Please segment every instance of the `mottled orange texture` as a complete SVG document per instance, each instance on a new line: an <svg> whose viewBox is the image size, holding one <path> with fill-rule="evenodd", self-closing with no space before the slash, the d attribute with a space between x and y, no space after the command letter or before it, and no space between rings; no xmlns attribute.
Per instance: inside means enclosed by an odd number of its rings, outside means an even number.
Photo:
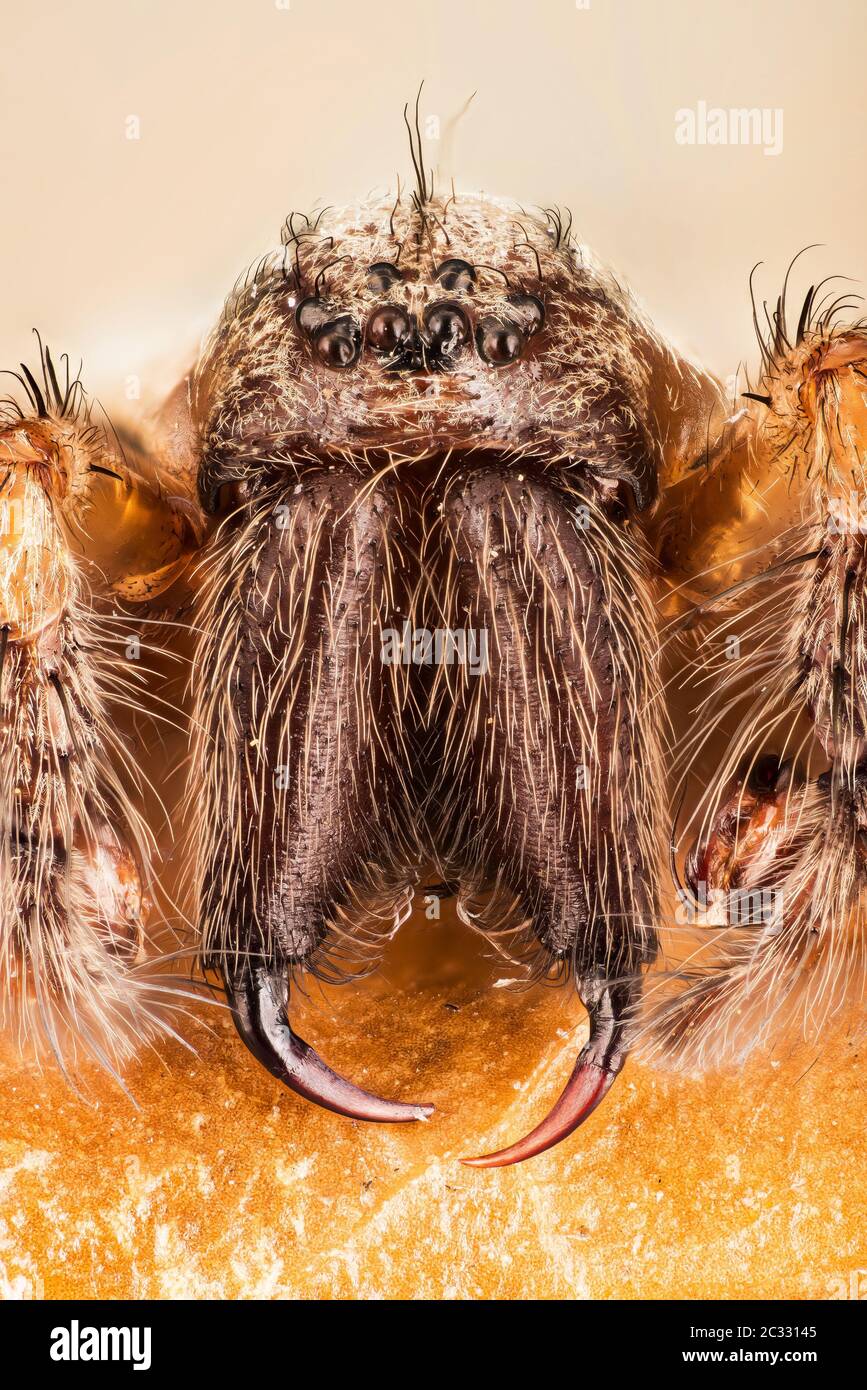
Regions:
<svg viewBox="0 0 867 1390"><path fill-rule="evenodd" d="M58 1075L4 1057L0 1071L0 1283L7 1296L190 1298L561 1298L828 1297L854 1269L867 1267L867 1200L863 1178L864 1092L858 1044L842 1038L823 1053L754 1060L741 1074L695 1080L663 1076L631 1063L603 1105L564 1146L514 1169L474 1172L457 1158L497 1146L527 1130L559 1092L585 1030L579 1004L563 991L514 992L490 985L512 972L483 958L474 938L445 920L437 924L415 918L390 952L380 976L352 988L312 993L296 1007L296 1025L336 1066L384 1094L436 1102L438 1112L426 1126L378 1127L355 1124L315 1109L280 1089L244 1051L224 1013L205 1010L213 1034L191 1025L195 1058L176 1045L143 1057L126 1078L140 1111L106 1081L89 1078L92 1105L73 1095Z"/></svg>

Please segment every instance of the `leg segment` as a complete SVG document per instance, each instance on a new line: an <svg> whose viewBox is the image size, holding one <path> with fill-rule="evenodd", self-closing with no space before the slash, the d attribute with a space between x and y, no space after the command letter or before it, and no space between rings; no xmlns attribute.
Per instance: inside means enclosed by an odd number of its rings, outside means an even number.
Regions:
<svg viewBox="0 0 867 1390"><path fill-rule="evenodd" d="M123 439L87 397L79 377L71 379L66 357L61 373L40 340L40 364L35 374L22 364L22 375L13 372L28 395L26 408L11 397L0 403L0 467L24 468L40 478L58 517L64 521L66 544L72 548L79 568L94 588L140 604L166 591L187 567L203 532L203 517L183 475L174 476L171 452L162 444L166 467L160 468L142 444L128 435Z"/></svg>
<svg viewBox="0 0 867 1390"><path fill-rule="evenodd" d="M137 705L138 688L127 678L117 653L122 644L108 617L102 617L67 540L67 527L76 519L78 467L98 441L80 433L76 422L49 416L29 419L6 408L12 417L0 429L0 879L0 1012L19 1041L48 1046L60 1062L83 1049L114 1073L143 1037L167 1026L158 1011L162 987L145 975L142 876L146 874L151 839L132 802L137 779L122 772L130 761L110 712L112 698Z"/></svg>
<svg viewBox="0 0 867 1390"><path fill-rule="evenodd" d="M673 580L692 573L698 703L691 713L682 750L684 774L698 772L703 790L691 817L698 838L686 874L700 865L702 885L719 896L715 909L699 913L686 957L675 947L671 978L655 992L642 1038L650 1053L694 1067L736 1061L788 1029L818 1040L831 1017L849 1007L860 988L865 939L864 776L867 718L867 572L865 478L867 459L867 339L862 328L836 323L839 302L810 289L797 320L787 320L784 289L762 348L759 388L711 446L701 467L672 487L663 505L658 551ZM805 781L777 786L754 800L754 770L794 760L805 767ZM740 893L780 905L773 921L740 920Z"/></svg>

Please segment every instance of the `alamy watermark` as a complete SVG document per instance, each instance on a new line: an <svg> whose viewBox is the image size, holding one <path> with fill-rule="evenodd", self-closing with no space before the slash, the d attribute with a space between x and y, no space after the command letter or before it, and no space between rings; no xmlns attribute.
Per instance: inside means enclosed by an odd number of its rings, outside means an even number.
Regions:
<svg viewBox="0 0 867 1390"><path fill-rule="evenodd" d="M860 1301L867 1300L867 1270L858 1268L847 1272L828 1276L826 1284L826 1297L831 1300L847 1300Z"/></svg>
<svg viewBox="0 0 867 1390"><path fill-rule="evenodd" d="M26 507L24 499L19 498L3 499L0 503L0 537L17 536L23 532L25 527Z"/></svg>
<svg viewBox="0 0 867 1390"><path fill-rule="evenodd" d="M147 1370L151 1367L151 1327L127 1327L81 1326L80 1321L74 1318L69 1326L56 1326L51 1333L50 1357L54 1361L81 1362L131 1362L134 1371Z"/></svg>
<svg viewBox="0 0 867 1390"><path fill-rule="evenodd" d="M783 151L783 108L727 108L708 106L707 102L699 100L694 108L680 108L675 113L675 139L678 144L705 146L751 145L762 147L765 156L778 156Z"/></svg>
<svg viewBox="0 0 867 1390"><path fill-rule="evenodd" d="M401 628L384 628L381 633L381 660L384 665L463 665L475 676L486 675L489 670L488 629L416 628L407 619Z"/></svg>

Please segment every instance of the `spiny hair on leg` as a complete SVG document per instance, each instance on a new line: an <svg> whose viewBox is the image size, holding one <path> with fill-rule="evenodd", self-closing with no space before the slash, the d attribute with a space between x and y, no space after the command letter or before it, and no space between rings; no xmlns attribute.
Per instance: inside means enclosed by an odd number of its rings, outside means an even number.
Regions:
<svg viewBox="0 0 867 1390"><path fill-rule="evenodd" d="M686 826L696 846L692 857L713 866L703 887L717 902L697 901L662 933L667 967L649 982L644 1010L634 1029L634 1046L650 1060L685 1068L710 1068L740 1062L756 1049L801 1040L818 1042L845 1017L863 989L865 958L865 859L861 844L867 819L859 762L861 725L851 681L834 690L834 669L864 671L864 579L849 537L830 534L822 523L819 496L813 493L783 552L792 566L750 585L748 600L716 620L712 610L697 632L689 680L700 696L677 758L682 785L720 743L717 765ZM784 774L779 791L754 804L749 786L770 750ZM822 773L829 757L821 743L833 732L836 753L834 774ZM842 573L854 575L845 618L841 610ZM731 841L727 855L707 853L722 831Z"/></svg>
<svg viewBox="0 0 867 1390"><path fill-rule="evenodd" d="M148 714L142 699L142 674L119 656L124 631L98 610L70 556L48 500L36 487L26 513L29 527L39 526L40 544L25 534L20 555L4 549L0 577L6 610L14 597L17 615L29 623L39 617L39 595L46 586L46 563L55 573L49 576L64 595L63 610L46 629L27 640L6 637L3 648L0 730L0 958L0 1019L22 1048L54 1057L69 1074L86 1058L97 1061L116 1078L140 1045L162 1034L176 1036L170 1021L187 991L162 973L146 931L154 842L137 808L142 779L115 724L122 708Z"/></svg>

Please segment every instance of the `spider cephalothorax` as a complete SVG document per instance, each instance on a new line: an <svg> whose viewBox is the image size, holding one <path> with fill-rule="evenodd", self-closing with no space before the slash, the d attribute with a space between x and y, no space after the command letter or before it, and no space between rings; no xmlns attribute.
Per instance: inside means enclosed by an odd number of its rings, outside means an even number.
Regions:
<svg viewBox="0 0 867 1390"><path fill-rule="evenodd" d="M294 215L286 225L283 247L260 262L252 276L231 297L197 372L196 420L203 450L200 478L206 505L220 484L260 476L254 460L264 451L268 458L362 460L387 451L413 460L452 449L506 451L516 460L524 451L554 464L585 464L600 488L627 488L639 511L655 497L661 442L646 415L659 347L613 282L556 239L546 223L500 201L453 197L423 206L388 199L326 211L312 223Z"/></svg>
<svg viewBox="0 0 867 1390"><path fill-rule="evenodd" d="M705 818L686 876L725 890L783 876L791 892L783 929L763 919L698 977L685 965L642 1023L642 978L657 954L665 847L666 717L658 614L700 616L717 601L706 579L725 561L725 504L741 537L757 524L748 464L791 445L762 439L761 410L808 416L817 437L855 348L803 321L796 350L773 349L804 388L793 398L782 371L731 418L718 383L663 343L629 295L572 238L560 217L473 195L434 196L414 144L417 190L287 220L281 242L234 290L196 365L163 408L150 448L77 416L81 391L61 393L49 357L43 355L44 392L27 373L31 411L10 414L3 435L12 487L33 491L52 564L37 622L20 552L3 560L5 714L4 758L55 761L51 798L27 792L25 804L59 806L64 827L39 821L38 872L82 846L90 874L40 918L59 960L75 923L93 950L78 975L98 999L107 927L88 918L87 891L109 918L110 955L118 960L120 887L135 877L121 826L136 824L131 805L112 815L111 740L105 714L116 680L74 635L86 627L84 575L94 604L109 559L93 563L94 535L75 557L61 526L86 516L88 461L115 512L116 593L131 603L153 603L206 541L187 577L198 640L192 671L190 827L201 964L222 977L239 1035L261 1062L290 1088L343 1115L385 1122L428 1118L430 1107L380 1099L333 1073L289 1025L289 981L303 970L334 978L367 967L407 914L420 877L432 869L455 889L460 916L541 974L571 978L590 1015L589 1038L555 1110L524 1140L475 1164L510 1163L542 1151L574 1129L607 1093L637 1035L669 1054L706 1057L767 1033L773 979L815 956L830 981L837 955L815 942L809 894L830 873L839 903L858 877L849 860L811 862L829 803L838 827L860 814L860 693L841 691L826 636L809 645L807 613L827 626L837 586L861 608L860 560L822 544L820 566L795 594L800 619L782 644L790 675L776 693L787 709L799 682L828 752L848 736L848 798L787 758L752 771L763 739L760 703L736 732L705 799ZM1 926L8 987L33 998L48 990L74 1026L77 1000L63 1002L33 949L29 885L14 878ZM795 556L765 529L775 576L820 553ZM738 594L754 582L747 547L727 559ZM710 705L687 750L724 721ZM7 812L5 854L19 855L19 821ZM860 674L861 626L847 617L845 632ZM52 481L44 465L49 454L67 468Z"/></svg>

